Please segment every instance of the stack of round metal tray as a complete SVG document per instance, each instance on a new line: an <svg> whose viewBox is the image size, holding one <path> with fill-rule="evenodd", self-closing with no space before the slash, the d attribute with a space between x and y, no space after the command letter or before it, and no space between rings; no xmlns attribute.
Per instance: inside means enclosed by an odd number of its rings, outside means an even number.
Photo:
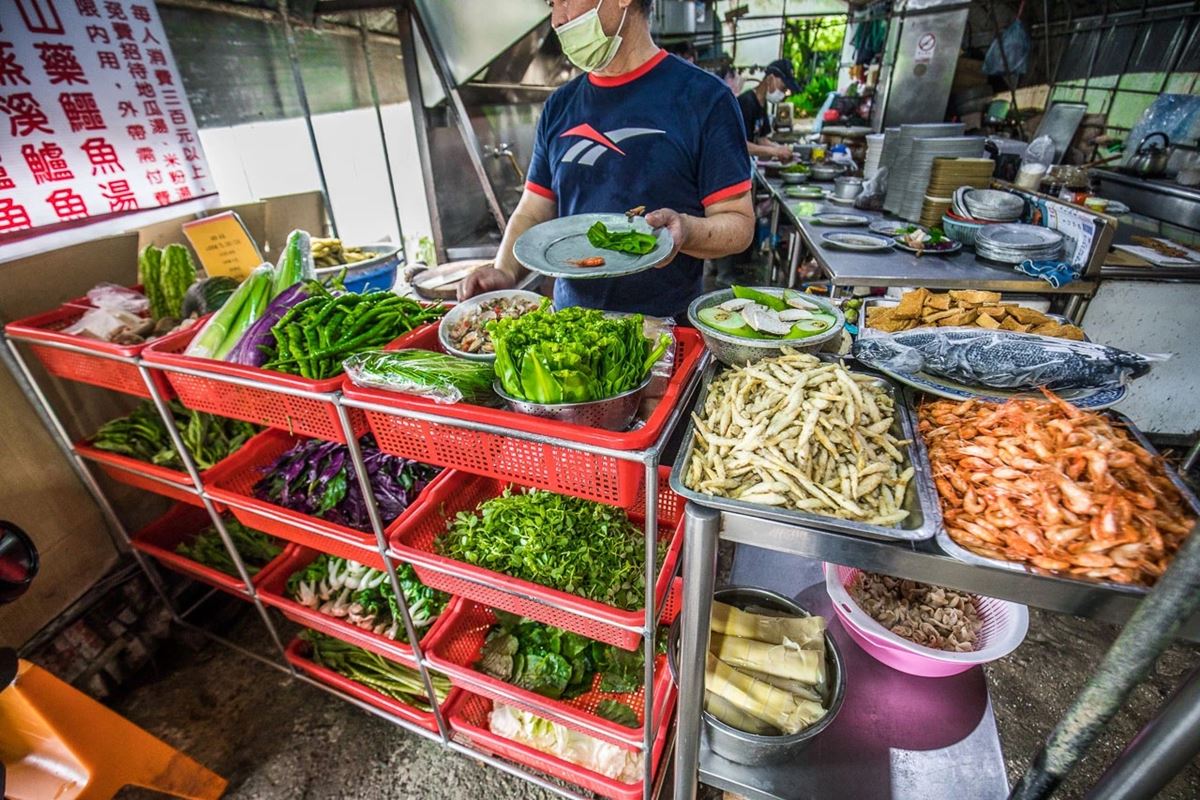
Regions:
<svg viewBox="0 0 1200 800"><path fill-rule="evenodd" d="M1001 263L1018 264L1026 260L1053 260L1059 258L1063 251L1063 235L1058 231L1034 225L1013 223L984 226L978 230L975 240L975 249L978 256Z"/></svg>

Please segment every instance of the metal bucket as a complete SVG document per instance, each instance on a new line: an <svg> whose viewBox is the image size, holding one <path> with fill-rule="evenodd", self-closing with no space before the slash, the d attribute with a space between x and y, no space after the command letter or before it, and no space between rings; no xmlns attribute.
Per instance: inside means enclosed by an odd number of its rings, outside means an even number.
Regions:
<svg viewBox="0 0 1200 800"><path fill-rule="evenodd" d="M785 761L800 752L818 735L830 725L840 709L845 696L845 678L843 660L838 646L827 631L825 635L828 684L828 710L821 720L799 732L791 735L765 736L743 732L720 721L706 711L701 712L711 749L722 757L735 763L753 765ZM769 590L746 587L728 587L714 592L714 600L738 607L758 606L798 616L810 616L809 612L790 599ZM677 618L670 630L667 650L668 664L673 679L678 683L678 670L677 663L681 620ZM680 697L680 703L690 700Z"/></svg>
<svg viewBox="0 0 1200 800"><path fill-rule="evenodd" d="M506 393L498 380L494 381L493 390L515 411L537 417L619 432L627 430L637 416L642 396L653 377L653 372L635 388L613 397L601 400L578 403L550 404L539 404L515 398Z"/></svg>

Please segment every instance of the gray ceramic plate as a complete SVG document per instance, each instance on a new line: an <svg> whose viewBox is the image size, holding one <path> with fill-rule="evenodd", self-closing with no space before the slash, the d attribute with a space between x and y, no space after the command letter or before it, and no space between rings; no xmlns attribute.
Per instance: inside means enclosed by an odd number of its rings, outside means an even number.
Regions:
<svg viewBox="0 0 1200 800"><path fill-rule="evenodd" d="M666 264L674 247L672 237L666 229L652 230L642 217L635 217L632 223L621 213L585 214L557 218L532 227L519 237L514 247L514 255L523 266L535 272L556 277L579 279L591 279L615 277L637 273ZM597 221L603 222L610 231L626 231L632 229L656 235L657 245L649 254L637 255L593 247L587 239L587 231ZM567 262L573 259L583 259L596 256L604 257L606 263L597 267L578 267Z"/></svg>

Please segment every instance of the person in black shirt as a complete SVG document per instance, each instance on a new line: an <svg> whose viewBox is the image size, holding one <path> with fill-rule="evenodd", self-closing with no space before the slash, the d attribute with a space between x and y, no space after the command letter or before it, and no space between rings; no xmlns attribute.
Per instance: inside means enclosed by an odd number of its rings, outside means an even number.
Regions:
<svg viewBox="0 0 1200 800"><path fill-rule="evenodd" d="M762 80L757 87L743 92L737 99L743 118L750 155L767 160L776 159L786 163L792 159L792 152L789 147L772 143L767 138L771 132L770 119L766 107L768 103L776 104L783 101L790 93L798 92L800 88L794 76L792 64L787 59L778 59L767 66Z"/></svg>

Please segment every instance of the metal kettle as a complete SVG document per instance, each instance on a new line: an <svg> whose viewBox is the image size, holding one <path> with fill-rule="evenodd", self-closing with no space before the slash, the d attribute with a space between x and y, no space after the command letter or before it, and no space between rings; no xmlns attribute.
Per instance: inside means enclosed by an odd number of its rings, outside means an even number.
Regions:
<svg viewBox="0 0 1200 800"><path fill-rule="evenodd" d="M1127 170L1131 173L1142 177L1155 177L1165 173L1171 152L1169 140L1166 134L1162 132L1153 132L1142 138L1134 154L1126 165ZM1150 141L1156 138L1162 138L1162 146Z"/></svg>

